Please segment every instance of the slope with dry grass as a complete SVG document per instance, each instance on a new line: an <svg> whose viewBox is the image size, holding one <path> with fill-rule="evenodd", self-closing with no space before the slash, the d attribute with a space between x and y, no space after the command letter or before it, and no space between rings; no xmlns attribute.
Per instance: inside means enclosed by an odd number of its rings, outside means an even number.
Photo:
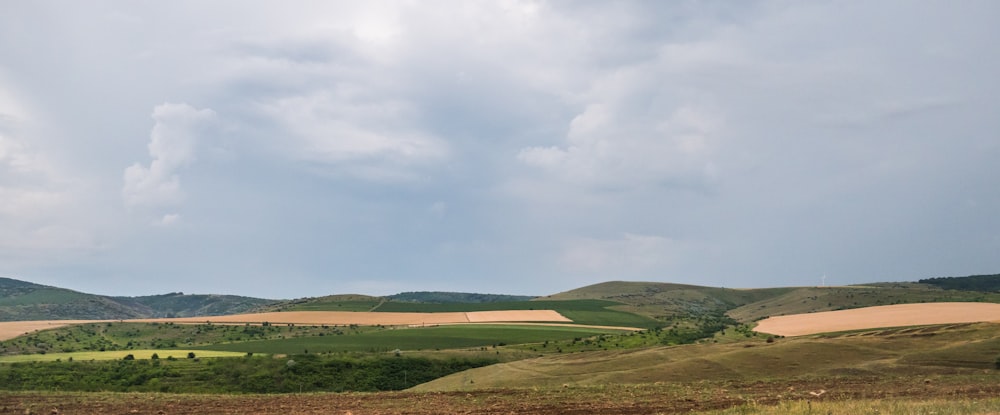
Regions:
<svg viewBox="0 0 1000 415"><path fill-rule="evenodd" d="M910 329L879 330L833 335L778 339L770 343L761 338L735 343L711 343L633 350L566 354L500 364L459 373L418 386L413 390L426 391L468 390L496 388L553 387L565 385L634 384L656 382L691 382L729 380L747 381L779 378L786 379L817 376L864 376L875 377L895 375L923 376L960 371L978 373L985 370L1000 376L1000 371L993 370L1000 348L1000 324L979 323L933 326Z"/></svg>

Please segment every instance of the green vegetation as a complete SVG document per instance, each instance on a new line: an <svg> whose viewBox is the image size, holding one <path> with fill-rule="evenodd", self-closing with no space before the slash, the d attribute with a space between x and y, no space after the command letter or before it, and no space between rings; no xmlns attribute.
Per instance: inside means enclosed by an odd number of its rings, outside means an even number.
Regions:
<svg viewBox="0 0 1000 415"><path fill-rule="evenodd" d="M200 315L215 315L234 314L248 311L274 302L269 300L235 296L211 295L185 295L181 293L142 297L111 297L82 293L66 289L40 285L7 278L0 278L0 321L57 320L111 320Z"/></svg>
<svg viewBox="0 0 1000 415"><path fill-rule="evenodd" d="M207 345L195 349L277 354L345 352L371 352L375 353L392 351L427 350L470 348L494 348L498 346L561 340L617 333L621 331L573 327L516 325L478 325L429 326L423 328L373 329L369 328L340 335L316 335L279 339Z"/></svg>
<svg viewBox="0 0 1000 415"><path fill-rule="evenodd" d="M249 356L238 358L91 361L12 363L0 365L0 389L15 390L109 391L123 392L128 391L208 393L260 393L370 391L401 390L451 373L495 363L493 359L436 359L405 357L375 357L357 358L320 356L312 354L279 358Z"/></svg>
<svg viewBox="0 0 1000 415"><path fill-rule="evenodd" d="M52 353L46 354L16 355L0 356L0 364L28 362L87 361L122 360L129 356L133 357L127 360L143 359L153 359L154 354L157 359L176 359L187 358L189 353L194 353L197 358L241 357L246 353L234 352L177 349L171 350L140 350L131 350L96 352Z"/></svg>
<svg viewBox="0 0 1000 415"><path fill-rule="evenodd" d="M945 289L952 290L981 291L979 292L996 292L1000 291L1000 274L994 274L992 275L976 275L964 277L947 277L923 279L918 281L920 283L932 285Z"/></svg>
<svg viewBox="0 0 1000 415"><path fill-rule="evenodd" d="M320 297L306 298L277 303L269 307L263 309L260 311L340 311L363 312L371 311L386 300L381 298L362 295L357 295L349 294L347 295L335 295Z"/></svg>
<svg viewBox="0 0 1000 415"><path fill-rule="evenodd" d="M404 292L386 297L394 301L405 302L432 303L484 303L507 302L526 301L535 298L534 296L504 295L454 292L426 291L418 292Z"/></svg>
<svg viewBox="0 0 1000 415"><path fill-rule="evenodd" d="M333 327L289 326L267 325L268 326L202 324L192 325L168 323L89 323L42 331L0 342L0 354L52 353L57 352L102 351L185 348L223 343L255 340L341 334L343 329Z"/></svg>

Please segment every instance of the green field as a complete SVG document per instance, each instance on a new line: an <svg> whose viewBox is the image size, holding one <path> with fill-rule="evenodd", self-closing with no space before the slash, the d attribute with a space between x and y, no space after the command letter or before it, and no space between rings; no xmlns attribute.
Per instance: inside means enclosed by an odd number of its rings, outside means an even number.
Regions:
<svg viewBox="0 0 1000 415"><path fill-rule="evenodd" d="M121 360L131 354L135 360L151 359L154 354L160 359L167 359L171 358L180 359L187 358L188 353L195 353L195 357L202 358L237 357L244 356L246 353L222 351L176 349L178 350L150 350L135 350L92 352L59 353L41 354L0 356L0 364L8 363L33 362L78 361L90 361Z"/></svg>
<svg viewBox="0 0 1000 415"><path fill-rule="evenodd" d="M577 327L514 325L454 325L417 328L407 328L372 330L360 332L354 334L314 336L208 345L194 348L204 350L282 354L344 352L383 352L395 350L407 351L488 347L561 340L620 333L622 331Z"/></svg>

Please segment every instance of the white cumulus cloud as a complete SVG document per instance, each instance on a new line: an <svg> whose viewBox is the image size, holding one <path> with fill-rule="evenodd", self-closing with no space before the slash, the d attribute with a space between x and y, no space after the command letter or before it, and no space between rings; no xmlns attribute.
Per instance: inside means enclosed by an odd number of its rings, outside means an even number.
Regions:
<svg viewBox="0 0 1000 415"><path fill-rule="evenodd" d="M216 118L215 112L210 109L197 109L187 104L179 104L165 103L154 108L152 116L155 121L150 137L149 154L152 160L148 166L136 163L125 169L122 194L126 207L165 207L177 205L182 199L178 170L196 160L197 146L207 124Z"/></svg>

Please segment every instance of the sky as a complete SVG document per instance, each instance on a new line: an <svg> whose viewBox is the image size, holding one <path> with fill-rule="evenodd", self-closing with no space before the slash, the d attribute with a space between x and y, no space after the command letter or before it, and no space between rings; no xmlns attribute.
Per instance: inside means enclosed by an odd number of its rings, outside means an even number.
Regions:
<svg viewBox="0 0 1000 415"><path fill-rule="evenodd" d="M609 280L654 281L741 288L898 281L1000 272L1000 3L993 1L462 1L0 1L0 276L106 295L150 295L177 291L287 298L353 293L383 295L412 290L546 295Z"/></svg>

